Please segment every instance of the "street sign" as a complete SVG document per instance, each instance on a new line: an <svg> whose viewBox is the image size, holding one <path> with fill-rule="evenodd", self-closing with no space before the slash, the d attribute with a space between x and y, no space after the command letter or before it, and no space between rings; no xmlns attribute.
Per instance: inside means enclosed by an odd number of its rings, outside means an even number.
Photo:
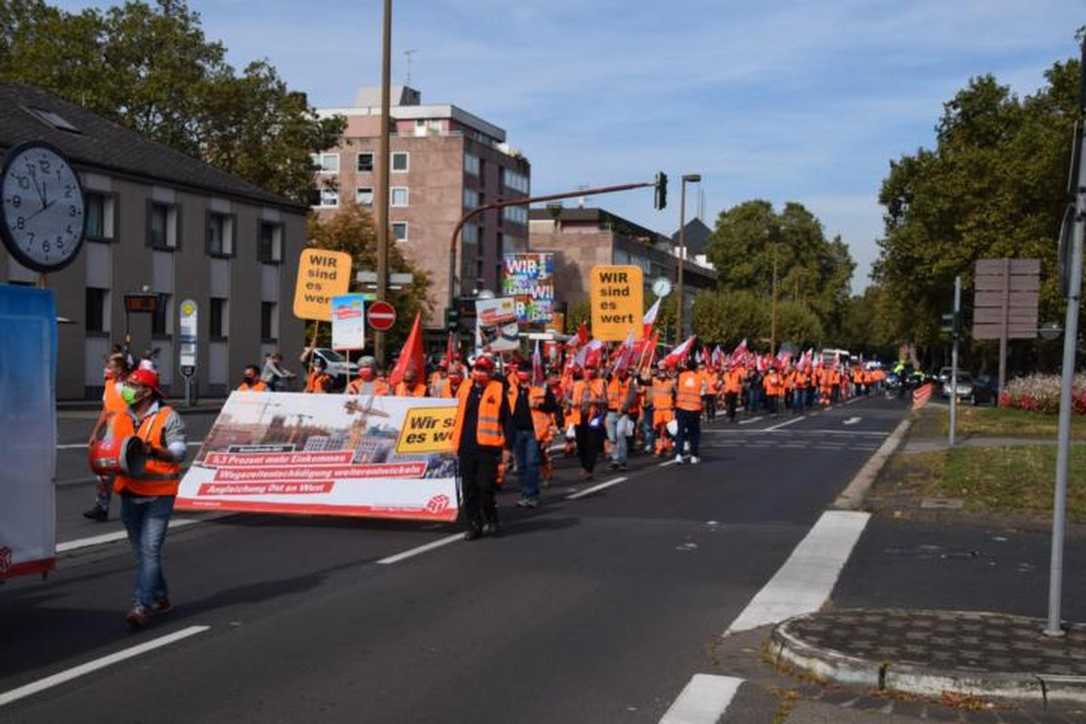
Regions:
<svg viewBox="0 0 1086 724"><path fill-rule="evenodd" d="M369 324L371 328L377 331L387 331L392 328L396 320L396 309L390 304L383 301L376 301L371 304L366 316Z"/></svg>
<svg viewBox="0 0 1086 724"><path fill-rule="evenodd" d="M191 299L184 299L179 306L179 315L180 319L178 339L179 345L179 364L183 371L185 367L195 368L197 360L198 324L198 307L195 301Z"/></svg>
<svg viewBox="0 0 1086 724"><path fill-rule="evenodd" d="M976 262L974 283L975 291L972 335L975 340L991 339L1000 341L999 360L999 393L1004 389L1006 377L1006 362L1008 341L1012 339L1033 339L1037 338L1040 279L1041 264L1039 259L981 259Z"/></svg>
<svg viewBox="0 0 1086 724"><path fill-rule="evenodd" d="M332 311L331 318L332 330L332 347L336 350L361 350L365 347L364 334L364 300L362 294L355 293L336 296L331 299Z"/></svg>
<svg viewBox="0 0 1086 724"><path fill-rule="evenodd" d="M153 293L126 293L124 296L125 308L128 313L154 313L157 306L158 295Z"/></svg>

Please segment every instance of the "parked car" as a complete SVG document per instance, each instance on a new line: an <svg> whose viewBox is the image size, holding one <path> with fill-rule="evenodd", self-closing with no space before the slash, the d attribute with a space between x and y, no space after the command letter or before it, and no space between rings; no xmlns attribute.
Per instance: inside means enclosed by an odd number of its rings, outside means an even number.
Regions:
<svg viewBox="0 0 1086 724"><path fill-rule="evenodd" d="M937 379L940 384L946 383L950 380L953 370L952 366L945 366L940 369L938 376L937 374Z"/></svg>
<svg viewBox="0 0 1086 724"><path fill-rule="evenodd" d="M974 381L971 401L973 405L991 404L994 405L998 404L998 380L990 375L979 375Z"/></svg>
<svg viewBox="0 0 1086 724"><path fill-rule="evenodd" d="M957 377L956 395L959 400L970 399L972 398L974 387L973 379L970 373L959 371ZM952 393L952 386L949 376L947 380L942 386L942 397L949 399Z"/></svg>

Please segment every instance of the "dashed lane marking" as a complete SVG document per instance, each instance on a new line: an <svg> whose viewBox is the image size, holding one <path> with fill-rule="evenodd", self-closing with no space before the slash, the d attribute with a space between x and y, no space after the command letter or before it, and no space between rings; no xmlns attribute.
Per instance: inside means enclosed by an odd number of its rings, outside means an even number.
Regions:
<svg viewBox="0 0 1086 724"><path fill-rule="evenodd" d="M744 425L749 424L760 421L760 420L765 419L761 416L756 417L745 420L741 420L739 424Z"/></svg>
<svg viewBox="0 0 1086 724"><path fill-rule="evenodd" d="M6 692L0 693L0 706L6 705L93 672L209 630L211 626L195 625L88 662Z"/></svg>
<svg viewBox="0 0 1086 724"><path fill-rule="evenodd" d="M739 678L716 675L696 674L691 678L678 697L660 720L660 724L716 724L724 714L744 680Z"/></svg>
<svg viewBox="0 0 1086 724"><path fill-rule="evenodd" d="M123 530L94 536L57 543L56 553L64 553L84 548L100 545L127 539L127 532ZM223 516L208 517L201 519L177 518L170 520L168 527L171 530L213 520Z"/></svg>
<svg viewBox="0 0 1086 724"><path fill-rule="evenodd" d="M766 428L765 428L764 432L772 432L780 429L805 419L805 415L786 420L785 422Z"/></svg>
<svg viewBox="0 0 1086 724"><path fill-rule="evenodd" d="M379 560L376 563L383 565L388 565L396 563L435 549L463 540L463 533L457 533L408 550Z"/></svg>
<svg viewBox="0 0 1086 724"><path fill-rule="evenodd" d="M595 493L626 481L627 477L623 476L596 485L566 496L566 500L575 500Z"/></svg>
<svg viewBox="0 0 1086 724"><path fill-rule="evenodd" d="M844 425L848 426L856 424L864 418L855 416L847 419L843 421Z"/></svg>

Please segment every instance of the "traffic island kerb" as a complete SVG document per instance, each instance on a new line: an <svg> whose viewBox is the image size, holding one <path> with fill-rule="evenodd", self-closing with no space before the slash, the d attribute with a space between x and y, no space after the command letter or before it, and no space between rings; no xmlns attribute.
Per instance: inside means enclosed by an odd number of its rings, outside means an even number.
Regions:
<svg viewBox="0 0 1086 724"><path fill-rule="evenodd" d="M1086 703L1086 625L1070 625L1064 637L1053 638L1043 635L1044 620L989 612L882 609L855 609L808 614L790 619L773 628L768 652L775 661L822 680L886 692L937 698L950 694L1044 704L1055 702Z"/></svg>

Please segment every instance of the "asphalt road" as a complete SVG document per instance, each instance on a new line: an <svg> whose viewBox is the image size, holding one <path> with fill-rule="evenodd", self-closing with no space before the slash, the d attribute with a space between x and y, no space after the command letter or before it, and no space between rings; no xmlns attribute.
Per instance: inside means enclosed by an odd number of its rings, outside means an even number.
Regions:
<svg viewBox="0 0 1086 724"><path fill-rule="evenodd" d="M172 531L166 547L166 566L176 610L142 633L128 634L123 619L132 586L133 566L124 542L79 549L59 559L57 572L46 581L19 578L0 589L0 694L177 632L182 638L0 707L0 721L77 721L657 722L694 674L720 670L716 649L722 633L787 559L825 509L905 414L900 402L867 399L794 421L786 416L733 425L719 421L704 433L702 465L676 467L641 455L623 482L575 501L565 497L579 489L573 462L564 460L540 510L527 512L514 508L515 489L500 494L504 537L465 543L448 526L342 519L245 515L225 516ZM94 486L82 482L85 450L58 450L58 540L67 541L116 529L116 523L82 523L79 513L89 505ZM76 444L87 435L73 420L62 432L61 444ZM428 544L436 546L388 565L379 561ZM212 418L190 421L192 440L199 440ZM775 704L769 697L762 711L770 722Z"/></svg>

